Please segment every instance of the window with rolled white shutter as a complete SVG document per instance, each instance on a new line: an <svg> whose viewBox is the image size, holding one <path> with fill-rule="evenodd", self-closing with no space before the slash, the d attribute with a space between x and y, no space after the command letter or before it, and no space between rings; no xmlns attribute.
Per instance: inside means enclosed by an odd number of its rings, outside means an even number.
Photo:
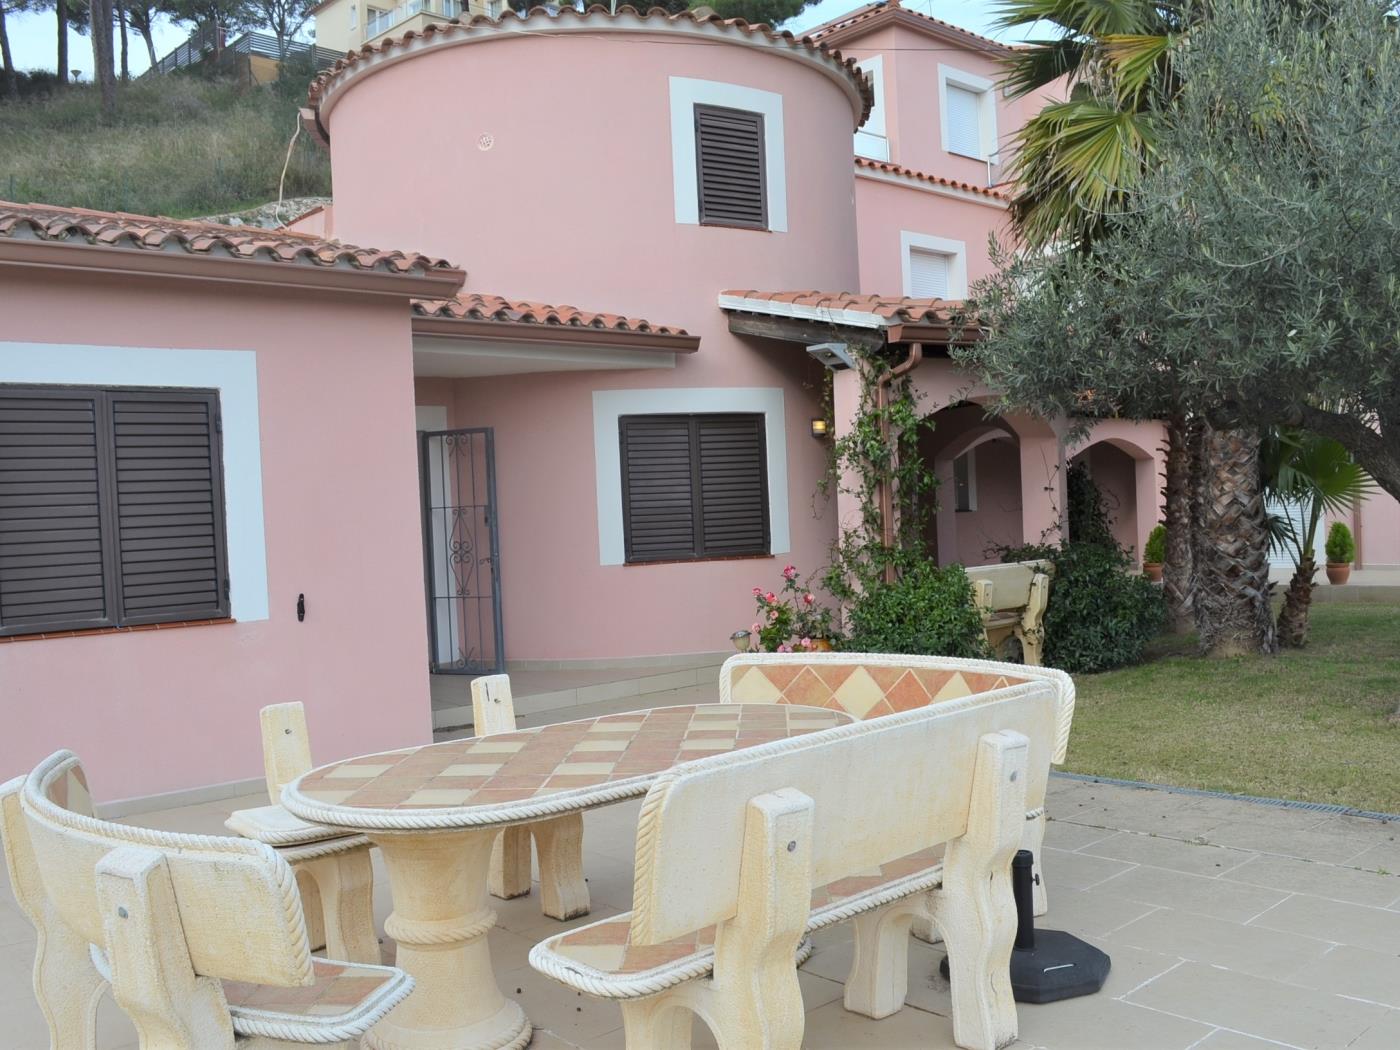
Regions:
<svg viewBox="0 0 1400 1050"><path fill-rule="evenodd" d="M949 299L949 274L951 257L944 253L915 248L910 248L909 253L909 295L914 298Z"/></svg>
<svg viewBox="0 0 1400 1050"><path fill-rule="evenodd" d="M986 157L982 139L982 111L985 93L951 83L945 83L945 104L944 111L946 147L949 152L980 159Z"/></svg>

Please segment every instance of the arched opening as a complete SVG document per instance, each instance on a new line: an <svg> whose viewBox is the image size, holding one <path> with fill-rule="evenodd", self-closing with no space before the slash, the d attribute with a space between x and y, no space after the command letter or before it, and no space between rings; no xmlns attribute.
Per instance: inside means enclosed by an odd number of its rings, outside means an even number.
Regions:
<svg viewBox="0 0 1400 1050"><path fill-rule="evenodd" d="M1009 421L989 416L981 405L965 402L935 412L933 429L923 434L918 449L925 463L931 465L939 479L938 508L925 525L926 548L938 564L982 565L999 560L998 549L1024 543L1020 439Z"/></svg>
<svg viewBox="0 0 1400 1050"><path fill-rule="evenodd" d="M1070 465L1083 467L1101 494L1114 540L1139 560L1146 535L1157 522L1157 490L1155 462L1152 454L1135 443L1122 438L1106 438L1094 442L1076 452L1070 460ZM1071 539L1075 539L1071 523Z"/></svg>

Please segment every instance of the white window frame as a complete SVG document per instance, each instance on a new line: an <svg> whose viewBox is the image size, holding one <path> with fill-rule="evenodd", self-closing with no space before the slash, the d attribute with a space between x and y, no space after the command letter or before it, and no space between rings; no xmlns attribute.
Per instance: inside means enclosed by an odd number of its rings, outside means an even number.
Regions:
<svg viewBox="0 0 1400 1050"><path fill-rule="evenodd" d="M882 161L889 161L890 154L885 106L885 92L883 66L883 55L876 55L857 62L857 67L870 76L874 100L870 114L865 123L854 132L854 151L856 155Z"/></svg>
<svg viewBox="0 0 1400 1050"><path fill-rule="evenodd" d="M625 415L668 414L747 413L764 415L771 556L791 551L784 403L783 388L679 388L604 390L593 391L595 461L600 565L626 565L624 536L619 418Z"/></svg>
<svg viewBox="0 0 1400 1050"><path fill-rule="evenodd" d="M218 390L221 415L227 563L230 586L230 617L241 622L268 620L269 610L256 353L251 350L161 349L0 341L0 383L96 387L167 387Z"/></svg>
<svg viewBox="0 0 1400 1050"><path fill-rule="evenodd" d="M948 276L948 300L959 300L967 297L967 270L965 242L907 230L900 233L900 247L903 295L910 296L912 287L912 269L911 250L917 249L939 253L949 257Z"/></svg>
<svg viewBox="0 0 1400 1050"><path fill-rule="evenodd" d="M997 153L998 143L995 84L992 80L939 63L939 102L941 147L945 152L958 156L970 156L975 160L986 161ZM981 153L975 156L950 149L948 140L947 89L949 84L980 94L980 121Z"/></svg>
<svg viewBox="0 0 1400 1050"><path fill-rule="evenodd" d="M669 85L675 222L684 225L699 225L699 200L694 111L696 105L716 106L761 114L764 119L764 137L768 230L772 232L788 232L784 143L783 100L781 94L734 84L672 76Z"/></svg>
<svg viewBox="0 0 1400 1050"><path fill-rule="evenodd" d="M978 508L977 491L976 445L953 459L954 492L954 513L967 513L976 512ZM967 507L961 507L957 505L956 477L957 468L956 463L961 460L965 460L967 465Z"/></svg>
<svg viewBox="0 0 1400 1050"><path fill-rule="evenodd" d="M358 28L358 3L352 3L349 8L349 29L354 30Z"/></svg>

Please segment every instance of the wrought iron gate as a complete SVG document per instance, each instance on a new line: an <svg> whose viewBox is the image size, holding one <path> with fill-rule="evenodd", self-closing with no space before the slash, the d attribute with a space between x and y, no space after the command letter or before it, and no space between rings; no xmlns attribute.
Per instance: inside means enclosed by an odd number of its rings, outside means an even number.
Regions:
<svg viewBox="0 0 1400 1050"><path fill-rule="evenodd" d="M420 434L420 458L424 517L425 575L430 643L430 672L452 674L496 673L504 669L498 537L495 500L494 440L491 428L470 428Z"/></svg>

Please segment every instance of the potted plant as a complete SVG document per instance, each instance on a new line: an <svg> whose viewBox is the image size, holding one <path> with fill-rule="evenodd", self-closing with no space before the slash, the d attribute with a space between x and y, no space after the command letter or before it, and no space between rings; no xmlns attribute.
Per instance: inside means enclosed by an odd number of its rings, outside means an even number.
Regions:
<svg viewBox="0 0 1400 1050"><path fill-rule="evenodd" d="M1329 529L1325 545L1326 562L1326 574L1330 584L1341 585L1348 582L1351 570L1351 565L1356 555L1356 546L1351 530L1343 522L1333 522Z"/></svg>
<svg viewBox="0 0 1400 1050"><path fill-rule="evenodd" d="M1158 523L1150 533L1144 547L1143 562L1143 570L1146 577L1153 582L1160 582L1163 577L1163 566L1165 558L1166 528L1164 524Z"/></svg>
<svg viewBox="0 0 1400 1050"><path fill-rule="evenodd" d="M778 591L766 591L758 586L752 590L757 609L757 617L748 634L757 650L770 652L830 651L837 636L832 611L821 606L807 584L799 580L799 572L795 566L789 565L782 570L783 581Z"/></svg>

